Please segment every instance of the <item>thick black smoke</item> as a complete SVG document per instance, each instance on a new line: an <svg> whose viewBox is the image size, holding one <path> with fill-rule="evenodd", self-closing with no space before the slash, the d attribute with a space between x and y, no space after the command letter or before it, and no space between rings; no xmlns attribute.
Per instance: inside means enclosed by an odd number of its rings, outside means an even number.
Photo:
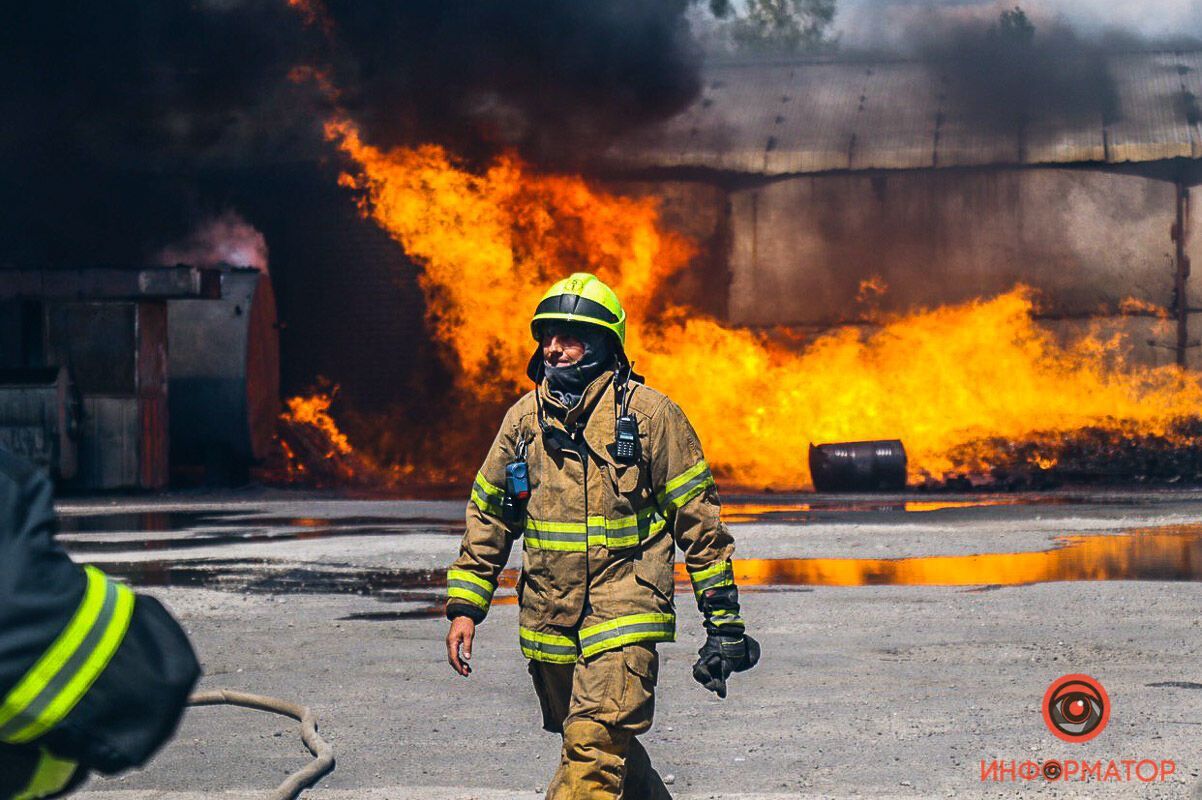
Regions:
<svg viewBox="0 0 1202 800"><path fill-rule="evenodd" d="M101 3L51 1L7 6L0 37L0 263L27 265L144 262L148 254L185 232L195 220L223 201L204 185L223 173L308 153L317 130L305 109L312 91L287 80L292 62L315 40L285 4L263 0L223 3L182 0L117 0Z"/></svg>
<svg viewBox="0 0 1202 800"><path fill-rule="evenodd" d="M475 156L512 146L535 160L571 154L584 160L612 135L674 113L692 100L699 87L699 59L684 18L688 1L576 0L336 0L306 16L283 0L121 0L93 3L48 1L8 5L0 34L0 265L142 263L208 216L258 205L257 188L283 171L311 170L314 182L332 181L321 123L337 101L363 126L368 140L381 145L434 141ZM338 89L336 102L314 81L296 80L297 69L309 67L327 73Z"/></svg>
<svg viewBox="0 0 1202 800"><path fill-rule="evenodd" d="M1035 23L1021 10L1017 8L1005 11L993 19L970 20L929 18L914 35L918 51L938 74L948 94L948 105L970 122L1001 130L1020 128L1031 120L1057 119L1099 124L1114 121L1119 113L1118 92L1106 55L1114 48L1080 37L1062 21Z"/></svg>
<svg viewBox="0 0 1202 800"><path fill-rule="evenodd" d="M328 0L326 6L336 47L335 83L347 88L342 99L362 125L368 138L382 144L434 141L445 142L462 154L514 145L535 159L584 160L614 134L667 117L687 106L700 90L700 56L685 19L687 0L505 0L437 0L421 2L364 2L360 0Z"/></svg>

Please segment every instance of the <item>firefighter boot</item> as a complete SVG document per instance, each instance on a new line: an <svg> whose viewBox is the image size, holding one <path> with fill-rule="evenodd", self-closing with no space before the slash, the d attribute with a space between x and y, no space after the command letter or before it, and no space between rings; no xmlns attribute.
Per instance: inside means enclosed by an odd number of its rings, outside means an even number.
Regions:
<svg viewBox="0 0 1202 800"><path fill-rule="evenodd" d="M635 738L631 740L626 763L626 778L624 783L622 796L623 800L672 800L670 793L652 764L646 751L636 737Z"/></svg>

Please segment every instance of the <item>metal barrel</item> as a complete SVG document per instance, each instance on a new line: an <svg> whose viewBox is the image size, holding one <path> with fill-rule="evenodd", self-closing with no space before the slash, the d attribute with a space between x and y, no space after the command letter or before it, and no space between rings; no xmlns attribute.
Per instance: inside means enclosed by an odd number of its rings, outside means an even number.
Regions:
<svg viewBox="0 0 1202 800"><path fill-rule="evenodd" d="M215 469L223 465L236 475L240 468L267 457L280 409L279 380L279 348L275 301L269 276L251 268L222 267L220 300L172 300L168 312L170 343L169 385L171 453L173 465L202 465Z"/></svg>
<svg viewBox="0 0 1202 800"><path fill-rule="evenodd" d="M898 491L905 488L907 476L907 459L904 447L900 439L809 445L809 466L815 490L823 492Z"/></svg>

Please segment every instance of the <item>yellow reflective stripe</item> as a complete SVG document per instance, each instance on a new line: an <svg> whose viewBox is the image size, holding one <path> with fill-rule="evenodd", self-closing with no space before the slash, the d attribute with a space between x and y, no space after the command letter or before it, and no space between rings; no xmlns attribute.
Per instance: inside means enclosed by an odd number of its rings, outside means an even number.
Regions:
<svg viewBox="0 0 1202 800"><path fill-rule="evenodd" d="M531 518L527 522L527 529L542 532L569 533L586 533L586 527L583 523L571 522L559 522L540 520Z"/></svg>
<svg viewBox="0 0 1202 800"><path fill-rule="evenodd" d="M480 511L495 517L502 517L502 510L500 506L492 502L481 492L479 487L474 485L470 497L471 501Z"/></svg>
<svg viewBox="0 0 1202 800"><path fill-rule="evenodd" d="M587 523L550 521L531 518L527 520L525 535L527 546L540 549L583 552L590 546L606 546L614 549L635 545L647 538L660 532L666 524L656 508L650 507L633 515L616 519L607 519L601 516L589 516Z"/></svg>
<svg viewBox="0 0 1202 800"><path fill-rule="evenodd" d="M73 617L55 641L9 693L0 706L0 726L4 726L29 705L47 686L77 649L93 626L103 606L106 588L106 578L97 568L85 566L86 584L84 596Z"/></svg>
<svg viewBox="0 0 1202 800"><path fill-rule="evenodd" d="M608 519L599 516L589 517L589 537L588 541L590 545L604 545L611 549L615 549L637 545L643 540L660 532L666 524L656 508L649 507L639 511L636 515L615 519Z"/></svg>
<svg viewBox="0 0 1202 800"><path fill-rule="evenodd" d="M485 590L490 597L496 587L491 582L468 571L456 569L449 569L447 573L448 580L463 581L474 584Z"/></svg>
<svg viewBox="0 0 1202 800"><path fill-rule="evenodd" d="M555 551L572 552L587 552L587 542L583 541L577 542L570 542L542 539L538 537L526 536L526 546L531 548Z"/></svg>
<svg viewBox="0 0 1202 800"><path fill-rule="evenodd" d="M708 466L705 460L703 459L685 471L667 481L660 494L667 495L671 493L702 473L708 470Z"/></svg>
<svg viewBox="0 0 1202 800"><path fill-rule="evenodd" d="M562 551L585 552L589 543L586 524L575 522L561 522L532 519L527 520L525 536L527 546L538 549Z"/></svg>
<svg viewBox="0 0 1202 800"><path fill-rule="evenodd" d="M695 594L699 600L702 592L708 589L724 586L734 585L733 570L729 560L724 560L701 570L689 573Z"/></svg>
<svg viewBox="0 0 1202 800"><path fill-rule="evenodd" d="M101 609L93 619L93 625L77 642L73 651L44 685L39 696L32 698L8 721L0 729L0 740L15 744L23 744L38 738L63 720L81 700L107 666L123 640L131 619L135 600L133 592L123 585L109 580L95 567L87 567L90 593L93 586L99 586L103 597ZM23 721L27 724L13 732L13 727Z"/></svg>
<svg viewBox="0 0 1202 800"><path fill-rule="evenodd" d="M69 784L79 765L73 761L57 758L42 748L39 760L29 782L23 790L14 796L11 800L38 800L61 792Z"/></svg>
<svg viewBox="0 0 1202 800"><path fill-rule="evenodd" d="M464 600L478 607L483 610L487 611L490 606L490 602L482 598L477 594L469 590L458 587L448 587L448 597L460 599Z"/></svg>
<svg viewBox="0 0 1202 800"><path fill-rule="evenodd" d="M523 627L519 627L520 636L536 642L548 644L576 647L576 639L560 635L537 632Z"/></svg>
<svg viewBox="0 0 1202 800"><path fill-rule="evenodd" d="M579 635L582 656L586 658L601 652L641 641L673 641L675 637L675 615L670 613L645 613L623 616L592 626L580 630Z"/></svg>
<svg viewBox="0 0 1202 800"><path fill-rule="evenodd" d="M543 662L564 664L573 663L577 660L579 651L577 643L574 639L560 635L537 632L520 626L519 631L521 651L526 658Z"/></svg>
<svg viewBox="0 0 1202 800"><path fill-rule="evenodd" d="M744 625L745 623L743 619L738 612L721 609L710 611L709 622L714 625L720 627L726 625Z"/></svg>
<svg viewBox="0 0 1202 800"><path fill-rule="evenodd" d="M567 664L575 663L578 659L578 655L574 652L570 654L566 653L555 653L547 652L540 646L529 647L525 644L521 644L521 651L523 656L529 660L534 660L548 663Z"/></svg>
<svg viewBox="0 0 1202 800"><path fill-rule="evenodd" d="M690 577L694 583L706 580L706 579L723 573L728 570L729 560L724 560L715 563L708 567L695 571L690 571Z"/></svg>
<svg viewBox="0 0 1202 800"><path fill-rule="evenodd" d="M680 507L701 493L709 486L715 484L706 461L702 460L684 472L668 481L665 486L656 496L657 502L661 508Z"/></svg>
<svg viewBox="0 0 1202 800"><path fill-rule="evenodd" d="M707 475L704 479L691 486L685 491L670 498L669 503L678 508L684 505L695 497L701 494L710 486L715 485L715 482L712 476Z"/></svg>
<svg viewBox="0 0 1202 800"><path fill-rule="evenodd" d="M123 585L117 584L118 594L116 611L100 642L83 666L51 704L41 718L11 739L13 743L24 743L39 737L67 716L88 691L106 667L122 641L130 623L134 604L134 593Z"/></svg>
<svg viewBox="0 0 1202 800"><path fill-rule="evenodd" d="M703 459L696 464L677 476L669 480L662 491L669 494L681 486L685 484L702 473L708 470L708 466L706 461Z"/></svg>
<svg viewBox="0 0 1202 800"><path fill-rule="evenodd" d="M447 575L448 597L465 600L486 611L488 610L495 590L494 584L466 570L449 569Z"/></svg>
<svg viewBox="0 0 1202 800"><path fill-rule="evenodd" d="M482 472L478 472L475 481L475 488L478 488L485 497L499 502L503 500L505 493L503 489L493 484L485 478Z"/></svg>

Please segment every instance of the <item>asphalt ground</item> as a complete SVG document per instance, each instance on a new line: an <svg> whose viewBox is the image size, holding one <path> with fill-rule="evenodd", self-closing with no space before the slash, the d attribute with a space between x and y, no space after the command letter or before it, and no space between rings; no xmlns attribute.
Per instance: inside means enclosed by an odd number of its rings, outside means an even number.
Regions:
<svg viewBox="0 0 1202 800"><path fill-rule="evenodd" d="M692 682L690 667L703 638L700 620L685 586L678 598L678 641L662 645L655 727L642 740L678 798L1011 797L1194 797L1202 760L1202 596L1202 491L1123 491L1033 495L825 497L810 495L732 497L726 512L738 544L744 615L765 653L758 668L732 678L730 697L721 701ZM201 688L230 688L302 701L312 706L338 757L338 767L306 797L443 800L540 797L558 761L558 738L540 731L537 705L516 640L516 606L500 600L479 630L471 678L458 678L445 663L445 622L438 615L440 573L456 554L462 516L461 502L342 500L319 494L250 493L63 500L63 542L77 559L98 563L165 601L192 635L206 672ZM93 779L79 796L99 800L258 797L308 758L291 721L240 709L200 708L188 713L174 741L145 769L114 779ZM1082 745L1053 737L1040 709L1052 681L1074 672L1094 676L1109 694L1110 717L1101 734ZM1025 779L1050 759L1067 768L1061 780Z"/></svg>

